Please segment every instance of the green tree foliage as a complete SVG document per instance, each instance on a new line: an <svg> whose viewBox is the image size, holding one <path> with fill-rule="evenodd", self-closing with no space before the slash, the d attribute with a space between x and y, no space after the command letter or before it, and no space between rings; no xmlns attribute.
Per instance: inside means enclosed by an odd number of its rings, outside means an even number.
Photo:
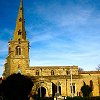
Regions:
<svg viewBox="0 0 100 100"><path fill-rule="evenodd" d="M85 97L89 96L92 91L92 88L88 85L86 85L85 81L84 84L81 88L81 92L82 91L84 97Z"/></svg>

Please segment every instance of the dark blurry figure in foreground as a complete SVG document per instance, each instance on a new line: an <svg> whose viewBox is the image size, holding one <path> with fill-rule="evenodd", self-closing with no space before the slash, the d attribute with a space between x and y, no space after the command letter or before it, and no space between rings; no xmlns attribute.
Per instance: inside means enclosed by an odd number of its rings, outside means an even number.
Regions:
<svg viewBox="0 0 100 100"><path fill-rule="evenodd" d="M33 85L33 83L31 79L25 76L20 74L20 73L16 74L13 74L6 78L7 79L3 81L1 85L3 87L1 88L2 90L1 89L2 93L3 100L29 100L30 96L30 93L32 89Z"/></svg>

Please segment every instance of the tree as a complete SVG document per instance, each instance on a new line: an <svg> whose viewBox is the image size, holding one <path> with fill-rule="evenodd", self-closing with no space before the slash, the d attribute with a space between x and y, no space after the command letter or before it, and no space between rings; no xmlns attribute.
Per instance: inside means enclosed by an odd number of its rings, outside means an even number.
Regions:
<svg viewBox="0 0 100 100"><path fill-rule="evenodd" d="M89 96L92 91L92 88L90 86L86 85L85 81L84 84L81 88L81 90L83 94L84 97Z"/></svg>
<svg viewBox="0 0 100 100"><path fill-rule="evenodd" d="M6 98L3 100L29 100L29 96L33 86L34 85L32 80L28 77L20 74L20 73L16 74L13 74L9 76L4 80L2 82L1 87L1 91L3 95L2 94L3 98Z"/></svg>
<svg viewBox="0 0 100 100"><path fill-rule="evenodd" d="M97 68L95 69L99 71L100 71L100 63Z"/></svg>
<svg viewBox="0 0 100 100"><path fill-rule="evenodd" d="M83 71L83 69L79 67L78 69L79 73L81 71Z"/></svg>

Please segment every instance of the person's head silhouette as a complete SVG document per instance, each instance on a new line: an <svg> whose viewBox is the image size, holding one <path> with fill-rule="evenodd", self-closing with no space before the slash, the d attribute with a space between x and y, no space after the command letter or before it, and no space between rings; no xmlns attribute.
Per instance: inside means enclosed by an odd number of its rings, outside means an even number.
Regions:
<svg viewBox="0 0 100 100"><path fill-rule="evenodd" d="M32 89L33 85L33 83L31 79L26 76L22 75L19 73L17 74L13 74L7 77L6 80L5 79L2 83L2 90L3 98L6 100L29 100L29 95Z"/></svg>

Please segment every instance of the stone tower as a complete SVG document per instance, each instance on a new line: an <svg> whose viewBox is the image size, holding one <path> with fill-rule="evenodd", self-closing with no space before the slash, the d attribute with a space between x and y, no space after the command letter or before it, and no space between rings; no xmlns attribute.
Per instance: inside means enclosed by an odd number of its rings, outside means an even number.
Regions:
<svg viewBox="0 0 100 100"><path fill-rule="evenodd" d="M14 35L13 39L8 42L9 43L8 52L8 57L6 58L5 67L4 73L3 76L5 76L5 77L11 74L17 72L15 73L19 72L23 74L25 74L25 69L29 67L29 42L26 38L25 26L24 21L24 15L23 2L24 1L20 0L20 5L18 13L18 16L16 21L16 25L14 33Z"/></svg>

